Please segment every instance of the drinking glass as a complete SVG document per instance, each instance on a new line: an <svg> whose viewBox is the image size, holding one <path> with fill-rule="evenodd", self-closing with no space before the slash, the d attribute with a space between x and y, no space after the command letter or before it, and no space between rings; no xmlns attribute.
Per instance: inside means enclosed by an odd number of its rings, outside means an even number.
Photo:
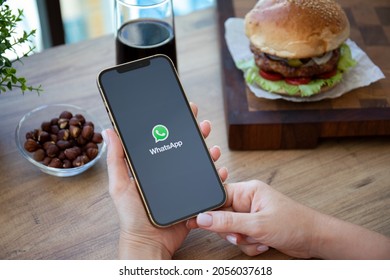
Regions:
<svg viewBox="0 0 390 280"><path fill-rule="evenodd" d="M172 4L172 0L115 0L116 42L116 63L120 64L152 55L159 54L165 54L171 59L177 68L176 47L175 38L174 17Z"/></svg>

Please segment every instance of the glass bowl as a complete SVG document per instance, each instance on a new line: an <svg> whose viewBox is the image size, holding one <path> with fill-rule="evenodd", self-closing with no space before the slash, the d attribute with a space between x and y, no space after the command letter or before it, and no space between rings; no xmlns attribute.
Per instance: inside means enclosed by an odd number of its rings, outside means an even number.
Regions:
<svg viewBox="0 0 390 280"><path fill-rule="evenodd" d="M106 148L104 141L97 141L96 145L98 146L98 152L96 156L91 160L82 160L84 161L89 161L81 164L81 166L66 168L62 168L50 167L34 159L34 152L28 152L25 148L25 143L27 140L27 133L35 132L33 130L42 131L42 123L45 122L49 123L54 118L59 118L60 114L65 111L71 112L73 115L80 114L84 117L86 122L93 122L94 132L103 132L103 126L91 115L85 110L77 106L66 104L52 104L50 105L44 105L34 109L23 116L17 125L15 135L17 147L21 155L43 172L54 176L63 177L68 177L80 174L91 167L100 159ZM60 135L57 133L53 133L50 128L49 132L50 138L49 142L53 142L51 134L55 134ZM82 145L72 140L73 145L81 146ZM68 133L70 131L68 123L68 127L64 127L64 130L68 129ZM82 151L86 151L85 145L81 149ZM59 154L61 150L66 150L63 146L58 153ZM85 142L92 142L91 139ZM33 139L37 139L36 134ZM48 157L46 153L44 157ZM82 126L79 127L82 131ZM42 147L45 145L39 145ZM72 159L70 162L74 162Z"/></svg>

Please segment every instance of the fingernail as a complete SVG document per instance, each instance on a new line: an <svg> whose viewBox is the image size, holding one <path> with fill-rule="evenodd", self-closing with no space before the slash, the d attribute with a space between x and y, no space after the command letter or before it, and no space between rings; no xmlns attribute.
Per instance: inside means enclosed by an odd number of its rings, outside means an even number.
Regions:
<svg viewBox="0 0 390 280"><path fill-rule="evenodd" d="M203 213L199 213L197 217L197 224L200 226L208 227L212 225L213 220L211 215Z"/></svg>
<svg viewBox="0 0 390 280"><path fill-rule="evenodd" d="M104 140L107 145L109 144L109 138L106 130L103 130L102 132L102 136Z"/></svg>
<svg viewBox="0 0 390 280"><path fill-rule="evenodd" d="M258 252L262 253L270 249L269 248L269 247L265 245L260 245L256 248Z"/></svg>
<svg viewBox="0 0 390 280"><path fill-rule="evenodd" d="M228 169L227 168L223 166L223 167L220 168L220 171L227 173L228 173Z"/></svg>
<svg viewBox="0 0 390 280"><path fill-rule="evenodd" d="M235 236L231 235L227 235L226 237L227 241L229 241L231 244L236 245L237 245L237 238Z"/></svg>

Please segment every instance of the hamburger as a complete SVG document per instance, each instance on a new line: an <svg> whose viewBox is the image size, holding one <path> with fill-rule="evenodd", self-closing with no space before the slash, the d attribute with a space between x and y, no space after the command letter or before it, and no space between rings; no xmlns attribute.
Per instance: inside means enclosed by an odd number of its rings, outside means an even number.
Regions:
<svg viewBox="0 0 390 280"><path fill-rule="evenodd" d="M350 49L345 42L349 38L350 28L348 18L339 4L331 0L259 0L255 6L245 17L245 33L250 42L250 48L254 56L254 63L246 72L245 76L248 83L257 85L264 90L282 95L304 97L308 97L329 90L342 81L342 75L357 63L352 58Z"/></svg>

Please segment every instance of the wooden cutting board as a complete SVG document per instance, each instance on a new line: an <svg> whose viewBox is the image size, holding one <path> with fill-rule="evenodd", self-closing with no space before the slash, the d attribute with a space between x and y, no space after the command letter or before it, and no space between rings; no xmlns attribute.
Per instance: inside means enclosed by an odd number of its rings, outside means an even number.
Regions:
<svg viewBox="0 0 390 280"><path fill-rule="evenodd" d="M281 100L269 100L257 97L247 88L241 71L236 68L226 45L224 37L224 22L231 17L243 17L255 5L256 1L224 0L217 0L217 6L218 20L221 49L222 77L229 147L237 150L260 149L290 149L315 148L321 139L344 137L381 136L390 136L390 83L389 78L383 79L366 87L356 89L338 98L306 103L298 103ZM390 76L390 0L354 1L344 0L339 2L345 10L351 25L351 39L356 42L382 71L386 77Z"/></svg>

